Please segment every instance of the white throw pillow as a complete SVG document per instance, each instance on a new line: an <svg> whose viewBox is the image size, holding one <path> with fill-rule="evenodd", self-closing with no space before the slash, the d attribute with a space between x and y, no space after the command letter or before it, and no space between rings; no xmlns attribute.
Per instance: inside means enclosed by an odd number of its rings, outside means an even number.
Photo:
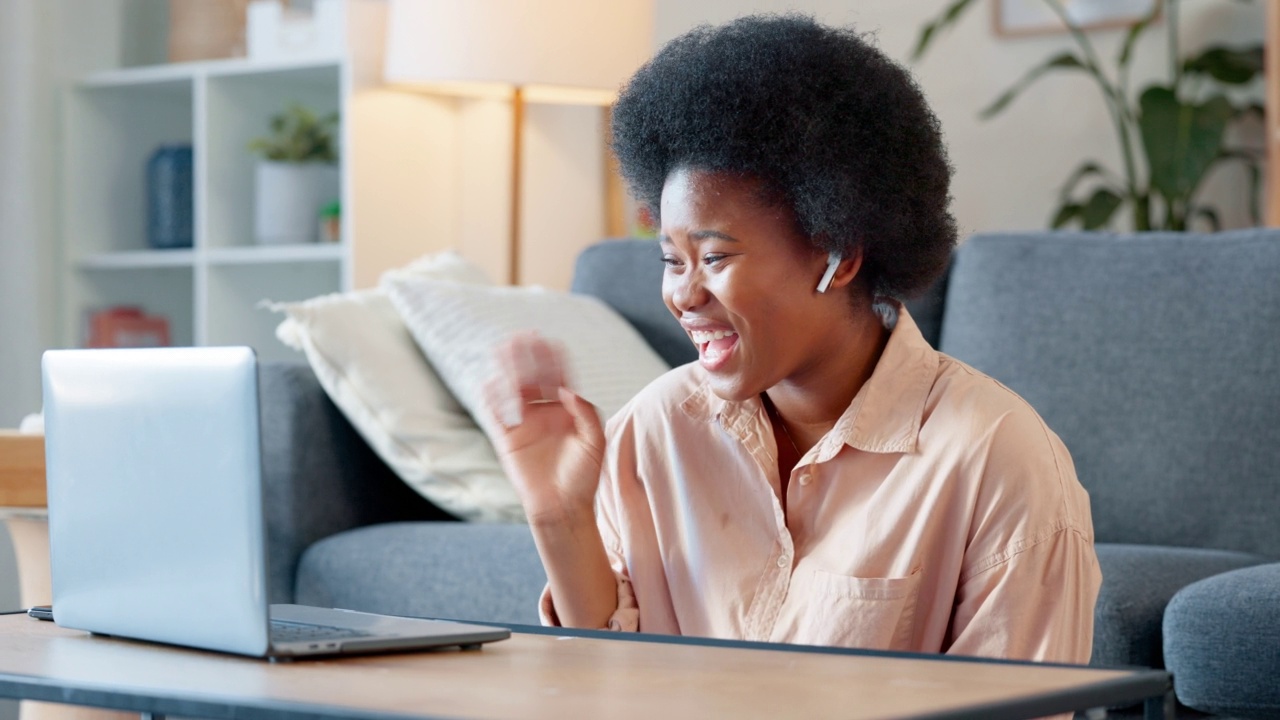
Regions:
<svg viewBox="0 0 1280 720"><path fill-rule="evenodd" d="M423 496L445 510L469 521L520 522L525 518L516 493L502 471L491 444L466 411L458 403L427 362L383 290L373 289L323 296L300 302L273 304L272 308L288 316L277 328L277 336L284 344L304 352L323 389L375 452L395 473ZM404 268L388 273L387 277L442 279L458 283L488 284L483 272L455 253L447 252L426 257Z"/></svg>
<svg viewBox="0 0 1280 720"><path fill-rule="evenodd" d="M401 276L387 279L382 283L400 316L444 382L492 438L499 431L483 405L483 385L494 372L493 347L515 332L531 330L564 344L570 388L595 405L606 421L639 391L670 368L629 323L608 306L594 297L530 287L474 286Z"/></svg>

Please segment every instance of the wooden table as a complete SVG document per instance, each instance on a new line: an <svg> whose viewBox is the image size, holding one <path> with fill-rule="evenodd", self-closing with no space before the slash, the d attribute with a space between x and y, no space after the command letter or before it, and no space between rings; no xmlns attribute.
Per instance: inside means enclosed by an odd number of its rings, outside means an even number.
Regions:
<svg viewBox="0 0 1280 720"><path fill-rule="evenodd" d="M23 608L51 602L48 527L47 523L44 440L43 435L24 435L11 430L0 430L0 522L5 524L12 540L18 572L19 603ZM122 720L124 716L107 712L24 701L20 713L21 720Z"/></svg>
<svg viewBox="0 0 1280 720"><path fill-rule="evenodd" d="M678 718L835 717L1024 718L1150 699L1147 710L1159 716L1169 706L1170 678L1164 671L1101 669L868 652L666 638L623 639L606 633L522 632L473 652L453 650L279 663L89 635L23 616L0 617L0 697L36 699L162 715L249 720L476 718L578 718L599 717L674 720Z"/></svg>

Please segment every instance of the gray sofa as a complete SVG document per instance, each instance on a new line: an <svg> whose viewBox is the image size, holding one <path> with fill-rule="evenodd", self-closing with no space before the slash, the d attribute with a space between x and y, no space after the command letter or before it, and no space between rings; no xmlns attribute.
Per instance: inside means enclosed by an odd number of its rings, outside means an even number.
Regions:
<svg viewBox="0 0 1280 720"><path fill-rule="evenodd" d="M1254 717L1280 717L1280 498L1280 232L1257 230L1206 235L1178 234L1115 235L1056 233L976 235L958 249L948 275L909 309L931 343L1009 385L1029 401L1065 441L1090 496L1104 581L1096 613L1094 664L1170 667L1181 703L1206 712ZM536 624L535 602L545 578L526 527L460 524L416 495L376 458L326 397L305 364L264 365L261 380L272 600L411 615ZM577 260L573 290L598 296L617 309L674 365L694 359L694 351L659 299L661 268L654 242L611 241L588 248Z"/></svg>

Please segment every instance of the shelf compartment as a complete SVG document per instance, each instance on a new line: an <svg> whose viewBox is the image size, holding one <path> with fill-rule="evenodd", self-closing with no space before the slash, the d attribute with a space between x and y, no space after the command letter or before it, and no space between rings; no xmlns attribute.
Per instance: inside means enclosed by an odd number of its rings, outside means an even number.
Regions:
<svg viewBox="0 0 1280 720"><path fill-rule="evenodd" d="M147 249L147 162L161 145L193 143L193 86L188 81L167 81L141 85L115 86L82 85L67 93L65 109L67 148L64 161L65 231L70 257Z"/></svg>
<svg viewBox="0 0 1280 720"><path fill-rule="evenodd" d="M207 145L204 155L208 168L207 243L210 248L244 247L254 245L255 171L258 158L247 149L252 140L269 134L271 117L282 112L295 101L322 115L338 111L341 104L343 65L336 63L293 66L242 74L227 73L207 78Z"/></svg>
<svg viewBox="0 0 1280 720"><path fill-rule="evenodd" d="M119 268L112 272L80 272L81 281L71 303L77 314L73 319L75 329L72 338L77 345L82 344L87 336L86 329L88 314L92 311L115 306L139 306L147 313L163 315L169 320L171 345L186 346L195 344L194 319L194 270L189 267L152 267Z"/></svg>
<svg viewBox="0 0 1280 720"><path fill-rule="evenodd" d="M208 271L208 333L205 343L211 345L248 345L254 348L261 361L301 361L299 353L282 344L275 336L275 329L285 317L264 306L266 302L282 302L297 301L335 292L340 286L340 265L336 263L274 263L268 264L209 266Z"/></svg>

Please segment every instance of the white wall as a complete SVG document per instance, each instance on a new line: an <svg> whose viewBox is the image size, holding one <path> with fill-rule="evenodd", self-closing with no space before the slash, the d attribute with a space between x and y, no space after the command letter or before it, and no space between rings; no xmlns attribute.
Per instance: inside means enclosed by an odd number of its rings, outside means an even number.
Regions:
<svg viewBox="0 0 1280 720"><path fill-rule="evenodd" d="M38 43L48 31L50 17L46 7L36 3L2 2L0 10L0 52L0 107L5 108L0 121L0 214L0 322L0 427L16 427L23 414L39 407L38 369L39 351L50 339L55 315L53 305L52 207L54 135L52 125L54 97L48 50Z"/></svg>
<svg viewBox="0 0 1280 720"><path fill-rule="evenodd" d="M1095 158L1120 171L1118 144L1097 89L1085 75L1057 73L1043 79L995 119L982 122L977 113L1030 68L1059 51L1075 48L1067 34L1015 38L997 37L992 29L992 0L983 0L971 7L958 26L936 40L923 59L910 67L940 119L955 169L953 209L963 236L986 230L1040 229L1047 226L1062 182L1084 159ZM850 25L875 34L879 48L906 65L921 27L949 4L951 0L656 0L655 35L660 44L701 22L718 23L752 12L802 11L830 24ZM1183 52L1202 46L1207 41L1237 43L1262 41L1265 2L1242 3L1231 0L1203 0L1180 3ZM1205 197L1215 199L1227 227L1248 226L1247 179L1241 170L1227 169L1210 178ZM1167 26L1163 23L1149 31L1137 48L1131 86L1138 88L1151 81L1165 81ZM1105 63L1113 62L1123 39L1123 31L1109 30L1089 33ZM1262 146L1260 127L1253 142Z"/></svg>
<svg viewBox="0 0 1280 720"><path fill-rule="evenodd" d="M40 352L54 344L59 313L59 257L55 251L58 226L56 191L59 180L60 90L65 82L94 68L118 62L125 44L134 55L147 43L126 43L119 27L135 7L155 0L59 0L55 2L33 2L29 0L0 0L0 108L0 232L0 427L15 427L25 414L40 410L39 366Z"/></svg>

